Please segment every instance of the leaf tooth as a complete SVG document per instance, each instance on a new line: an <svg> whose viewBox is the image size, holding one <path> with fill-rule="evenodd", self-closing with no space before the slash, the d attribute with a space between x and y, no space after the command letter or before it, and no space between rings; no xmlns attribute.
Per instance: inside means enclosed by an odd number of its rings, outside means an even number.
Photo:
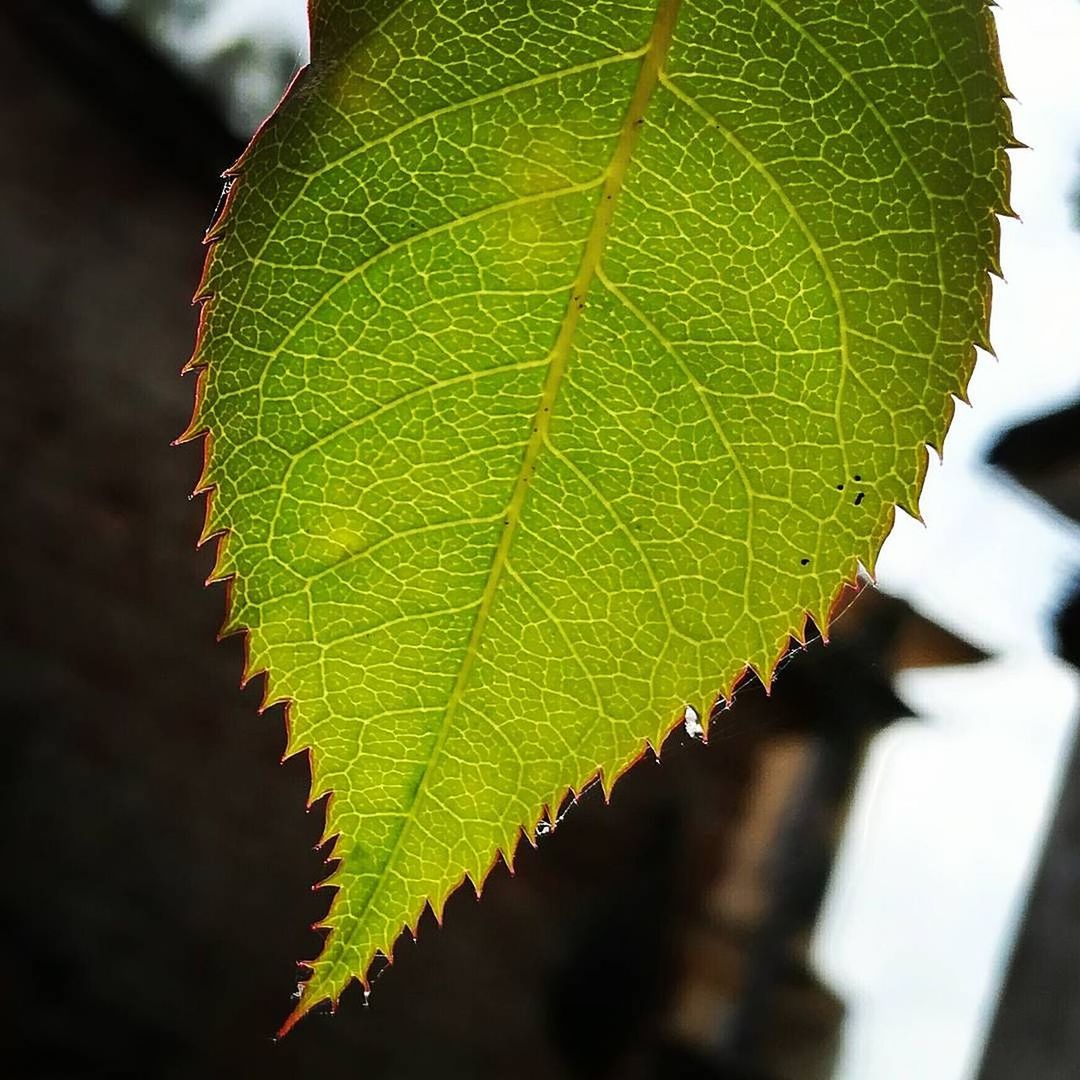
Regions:
<svg viewBox="0 0 1080 1080"><path fill-rule="evenodd" d="M510 877L516 876L515 860L520 847L522 838L529 841L529 834L523 829L519 829L512 842L506 845L505 849L500 847L496 853L502 860ZM535 839L531 846L536 847Z"/></svg>
<svg viewBox="0 0 1080 1080"><path fill-rule="evenodd" d="M229 620L231 626L230 633L243 632L245 644L245 682L253 680L256 676L263 676L263 690L258 710L260 714L279 704L284 704L291 707L290 703L294 702L295 695L285 676L280 669L270 664L269 652L259 646L256 636L244 626L239 616L235 615Z"/></svg>
<svg viewBox="0 0 1080 1080"><path fill-rule="evenodd" d="M292 700L291 696L276 683L272 681L272 669L264 665L251 673L252 679L259 675L264 676L262 697L257 711L261 714L278 705L283 705L288 703Z"/></svg>
<svg viewBox="0 0 1080 1080"><path fill-rule="evenodd" d="M467 880L471 880L477 897L480 897L483 886L483 880L481 876L478 884L470 878L468 871L462 871L453 882L453 884L429 895L420 908L421 913L426 908L430 908L437 925L441 928L444 922L446 906L450 898ZM392 942L389 947L392 951Z"/></svg>
<svg viewBox="0 0 1080 1080"><path fill-rule="evenodd" d="M651 750L650 741L644 740L636 754L616 768L608 769L598 766L596 772L601 789L605 804L610 803L615 785L629 769L646 757Z"/></svg>
<svg viewBox="0 0 1080 1080"><path fill-rule="evenodd" d="M387 958L389 963L393 964L393 955L397 945L403 935L407 932L415 943L417 939L419 927L425 911L430 910L435 911L429 903L425 903L418 913L406 918L402 930L395 938ZM441 918L437 916L437 924L441 926L442 922Z"/></svg>
<svg viewBox="0 0 1080 1080"><path fill-rule="evenodd" d="M267 675L269 658L267 650L260 645L259 638L244 625L233 608L227 617L224 631L228 634L238 633L242 635L244 665L243 670L243 681L245 685L253 680L257 675ZM260 715L279 701L269 701L269 686L264 685L259 709ZM287 695L280 699L285 701L287 707L291 698Z"/></svg>
<svg viewBox="0 0 1080 1080"><path fill-rule="evenodd" d="M225 620L218 636L219 641L234 634L241 634L242 663L241 680L240 684L242 689L249 685L256 677L265 673L265 667L260 657L253 649L251 632L245 627L237 625L231 614L232 605L227 602ZM234 579L225 582L228 597L232 593ZM261 714L265 710L260 707L257 711ZM265 686L263 696L265 700Z"/></svg>
<svg viewBox="0 0 1080 1080"><path fill-rule="evenodd" d="M989 274L998 279L1004 281L1005 279L1000 259L1000 239L1001 223L1000 219L1001 211L995 208L990 223L990 227L994 235L990 250L986 254L986 269ZM984 312L978 321L975 333L973 336L975 344L979 343L978 338L987 332L990 302L992 295L992 282L986 281L983 285Z"/></svg>
<svg viewBox="0 0 1080 1080"><path fill-rule="evenodd" d="M190 495L191 499L210 492L217 486L211 477L212 435L208 427L199 417L200 407L199 398L200 392L198 380L196 386L196 402L191 420L187 428L173 440L171 445L178 446L200 439L202 440L202 457L199 474Z"/></svg>
<svg viewBox="0 0 1080 1080"><path fill-rule="evenodd" d="M721 701L731 703L734 699L735 695L742 684L749 674L749 668L745 663L741 668L737 668L724 684L723 683L717 693L717 701Z"/></svg>
<svg viewBox="0 0 1080 1080"><path fill-rule="evenodd" d="M340 877L342 862L334 853L336 837L331 840L320 840L313 849L318 853L324 855L323 865L326 869L323 877L310 886L310 891L315 892L330 888L337 888L340 883ZM313 928L317 929L327 929L322 922L327 916L323 916L319 923ZM309 813L314 806L309 805L307 809Z"/></svg>
<svg viewBox="0 0 1080 1080"><path fill-rule="evenodd" d="M308 752L309 762L309 771L313 778L309 791L308 807L331 792L325 788L320 791L314 779L316 773L315 762L311 754L311 739L299 732L294 713L296 703L291 701L287 708L288 721L286 731L286 746L283 756L283 760L304 752ZM324 833L323 842L328 838Z"/></svg>
<svg viewBox="0 0 1080 1080"><path fill-rule="evenodd" d="M501 863L512 876L513 872L512 863L524 830L516 826L512 830L510 838L496 843L494 850L486 863L479 861L482 857L477 853L478 862L471 868L467 869L458 887L467 880L472 887L476 900L480 900L484 888L490 876ZM444 908L453 890L441 900Z"/></svg>
<svg viewBox="0 0 1080 1080"><path fill-rule="evenodd" d="M198 308L198 321L192 353L181 369L181 375L207 368L208 362L204 355L206 348L211 312L211 306L216 294L212 286L213 276L217 270L217 266L212 245L205 237L203 243L207 246L207 252L196 288L190 303ZM200 402L196 396L196 407Z"/></svg>
<svg viewBox="0 0 1080 1080"><path fill-rule="evenodd" d="M208 585L224 581L230 572L224 569L224 557L221 548L228 536L229 530L214 511L213 496L216 489L212 487L201 493L207 497L203 525L196 542L196 547L201 547L211 541L217 541L218 545L215 551L215 564L205 583Z"/></svg>
<svg viewBox="0 0 1080 1080"><path fill-rule="evenodd" d="M845 603L844 591L842 589L839 594L835 592L823 597L820 607L814 619L823 643L828 646L830 638L832 623L840 616L850 603L850 599Z"/></svg>
<svg viewBox="0 0 1080 1080"><path fill-rule="evenodd" d="M235 599L233 594L235 574L235 568L232 564L228 546L230 533L222 526L209 522L204 531L209 530L205 537L200 537L199 546L211 541L215 543L213 564L205 582L206 585L227 583L226 596L226 609L225 622L229 622Z"/></svg>
<svg viewBox="0 0 1080 1080"><path fill-rule="evenodd" d="M184 430L171 442L174 447L209 435L210 428L204 416L207 384L207 369L205 365L197 365L195 361L203 328L203 320L201 319L197 338L196 351L181 370L181 377L195 373L192 414ZM204 464L208 455L204 445Z"/></svg>
<svg viewBox="0 0 1080 1080"><path fill-rule="evenodd" d="M327 802L324 831L319 844L324 844L337 838L341 831L337 826L337 792L332 783L331 776L320 773L317 759L311 752L311 744L296 735L296 726L293 722L290 733L290 742L287 752L287 757L307 750L311 767L311 779L309 801L309 806L326 797Z"/></svg>
<svg viewBox="0 0 1080 1080"><path fill-rule="evenodd" d="M257 667L246 663L243 672L240 685L242 689L246 689L256 678L263 677L263 691L260 697L260 703L255 710L260 715L277 702L267 702L266 678L266 667Z"/></svg>
<svg viewBox="0 0 1080 1080"><path fill-rule="evenodd" d="M673 732L683 729L685 724L686 708L687 703L684 702L664 717L654 737L648 740L646 745L659 757L663 746ZM700 707L698 701L691 702L694 711L700 715Z"/></svg>
<svg viewBox="0 0 1080 1080"><path fill-rule="evenodd" d="M992 210L998 218L1004 218L1022 222L1022 218L1012 205L1011 192L1011 183L1012 161L1007 155L1004 160L1003 168L1006 174L1006 181L1002 188L997 191L997 203ZM1010 150L1030 150L1031 148L1017 140L1012 139L1005 149Z"/></svg>
<svg viewBox="0 0 1080 1080"><path fill-rule="evenodd" d="M806 639L803 646L804 649L809 648L810 644L820 641L827 645L826 632L822 630L822 624L826 622L828 597L821 597L806 613Z"/></svg>
<svg viewBox="0 0 1080 1080"><path fill-rule="evenodd" d="M809 638L811 634L811 617L808 609L802 613L801 619L792 630L785 653L805 650Z"/></svg>
<svg viewBox="0 0 1080 1080"><path fill-rule="evenodd" d="M771 696L772 686L779 663L788 652L794 639L789 636L784 643L777 651L771 660L762 661L754 660L748 666L749 671L762 685L767 696Z"/></svg>

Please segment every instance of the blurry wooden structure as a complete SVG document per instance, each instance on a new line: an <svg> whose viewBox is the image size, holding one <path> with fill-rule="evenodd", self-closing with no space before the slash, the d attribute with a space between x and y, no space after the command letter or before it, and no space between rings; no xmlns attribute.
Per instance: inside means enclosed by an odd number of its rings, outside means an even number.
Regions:
<svg viewBox="0 0 1080 1080"><path fill-rule="evenodd" d="M297 979L294 961L318 951L311 925L330 900L309 886L326 872L316 843L321 807L306 816L307 769L303 758L278 765L284 742L280 711L257 717L258 686L240 694L241 642L214 643L224 593L200 588L211 554L193 550L204 510L186 499L199 470L199 450L168 446L189 418L192 384L177 378L196 325L188 303L202 261L198 241L219 193L218 172L239 150L211 109L147 49L76 0L6 0L0 7L0 204L5 218L0 317L7 356L2 397L5 604L0 609L0 703L5 721L0 938L10 969L0 1010L6 1075L174 1077L367 1077L547 1080L569 1077L825 1080L831 1070L844 1007L807 966L806 949L867 739L906 712L890 686L903 666L974 661L979 656L902 605L870 590L835 626L833 645L814 644L784 667L771 700L751 685L715 720L708 747L679 730L668 740L662 766L645 761L618 784L610 807L591 789L535 851L523 844L514 877L496 869L480 906L463 890L451 900L442 932L425 917L418 946L406 941L364 1010L358 990L347 991L338 1016L310 1018L280 1045L270 1042Z"/></svg>
<svg viewBox="0 0 1080 1080"><path fill-rule="evenodd" d="M1080 1075L1080 739L1076 739L1064 768L1061 792L1016 941L979 1074L979 1080L1073 1080ZM990 461L1074 521L1080 522L1080 405L1080 401L1068 407L1008 431L991 451ZM1056 618L1059 654L1072 665L1080 667L1080 582Z"/></svg>

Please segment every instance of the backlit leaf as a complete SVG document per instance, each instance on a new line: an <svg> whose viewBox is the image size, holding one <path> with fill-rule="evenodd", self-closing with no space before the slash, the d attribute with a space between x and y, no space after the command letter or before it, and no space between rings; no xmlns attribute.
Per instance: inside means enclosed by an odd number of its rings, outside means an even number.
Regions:
<svg viewBox="0 0 1080 1080"><path fill-rule="evenodd" d="M237 166L204 274L198 403L188 436L208 432L203 487L211 490L205 538L222 534L215 578L232 578L228 629L249 631L249 674L266 671L266 702L289 701L290 752L310 749L313 799L328 793L327 836L337 836L329 937L296 1012L337 995L431 905L437 914L465 875L478 887L495 859L597 773L606 786L693 708L703 721L749 667L765 681L808 615L823 629L842 584L873 563L897 504L915 511L929 444L939 446L986 332L989 285L1006 198L1008 127L991 20L982 0L312 0L313 61Z"/></svg>

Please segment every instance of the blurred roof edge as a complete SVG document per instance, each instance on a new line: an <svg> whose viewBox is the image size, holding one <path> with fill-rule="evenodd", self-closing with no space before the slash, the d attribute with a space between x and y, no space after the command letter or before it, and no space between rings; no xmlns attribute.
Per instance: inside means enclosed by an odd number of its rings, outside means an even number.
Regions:
<svg viewBox="0 0 1080 1080"><path fill-rule="evenodd" d="M986 456L990 464L1007 472L1015 479L1072 520L1080 522L1080 399L1060 409L1011 428L1002 434Z"/></svg>

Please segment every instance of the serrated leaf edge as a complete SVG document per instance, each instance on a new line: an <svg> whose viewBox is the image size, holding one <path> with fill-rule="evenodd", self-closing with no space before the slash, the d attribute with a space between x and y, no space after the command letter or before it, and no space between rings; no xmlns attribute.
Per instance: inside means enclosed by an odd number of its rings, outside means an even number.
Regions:
<svg viewBox="0 0 1080 1080"><path fill-rule="evenodd" d="M941 437L923 440L914 485L914 505L885 504L864 552L853 554L824 611L797 614L787 638L764 668L750 662L723 683L702 719L706 742L712 717L728 706L741 686L752 676L758 679L769 694L777 669L790 650L807 645L809 626L815 626L826 643L831 625L847 606L840 604L847 592L857 596L865 580L873 584L876 559L900 509L922 523L919 501L927 473L930 451L942 458L944 440L952 421L957 400L969 405L967 391L978 348L996 357L989 335L993 277L1000 277L1000 218L1019 219L1009 200L1011 166L1006 151L1028 148L1015 138L1006 102L1014 99L1002 68L992 0L986 0L982 10L983 28L998 92L1000 133L999 164L1004 180L997 194L1000 203L989 211L994 243L983 253L986 261L981 314L955 389L949 392ZM230 212L249 157L264 132L313 69L310 62L296 71L278 102L252 136L239 158L221 174L226 185L216 213L202 240L207 250L202 273L191 302L200 309L193 351L180 373L197 375L192 416L187 428L173 440L174 447L203 439L203 464L191 497L205 495L204 523L196 547L216 541L214 566L204 585L225 585L225 617L216 639L240 634L243 647L242 688L269 670L251 668L250 628L236 623L233 616L233 572L219 573L231 529L213 526L213 500L218 490L210 469L213 434L201 421L201 406L205 391L207 362L198 360L215 294L206 285L212 275L216 245L227 232ZM601 784L605 802L610 802L616 782L651 751L659 760L665 739L683 722L678 712L655 739L644 738L638 752L609 774L599 764L577 784L568 784L557 798L540 806L534 820L518 826L509 845L496 847L489 865L477 879L465 870L442 897L426 898L412 919L406 919L394 940L375 952L365 972L355 974L336 994L307 999L302 982L299 1002L280 1027L276 1037L283 1038L304 1015L326 1000L334 1011L342 993L354 979L370 992L370 969L381 954L389 967L402 932L408 928L415 940L424 911L429 909L441 927L447 900L468 880L479 899L487 879L501 861L513 875L516 855L523 838L535 848L538 825L545 820L555 828L559 809L569 798L575 801L595 783ZM269 680L264 678L264 692L257 711L261 715L274 705L282 704L287 746L291 745L289 712L293 702L288 696L270 697ZM326 865L335 862L333 852L339 834L329 835L324 831L315 849L327 851ZM336 888L333 871L311 889ZM667 5L678 7L680 0L658 0L658 18ZM320 919L311 929L333 933L333 927ZM313 971L314 959L297 963L300 968ZM308 754L310 771L311 747L292 752ZM334 795L332 790L326 794L327 805ZM322 796L306 804L311 809Z"/></svg>

